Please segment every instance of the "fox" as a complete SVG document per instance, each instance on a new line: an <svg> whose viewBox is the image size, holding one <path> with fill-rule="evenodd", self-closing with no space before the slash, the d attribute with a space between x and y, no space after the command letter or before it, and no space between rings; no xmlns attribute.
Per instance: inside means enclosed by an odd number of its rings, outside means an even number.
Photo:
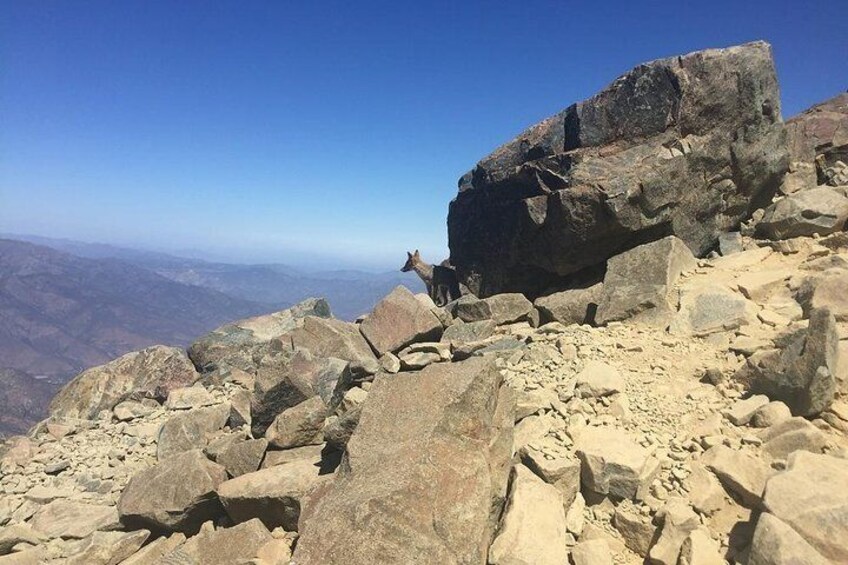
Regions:
<svg viewBox="0 0 848 565"><path fill-rule="evenodd" d="M406 262L400 270L404 272L414 271L422 280L426 286L428 294L439 307L443 306L461 296L461 290L455 270L446 261L439 265L430 265L422 260L417 249L413 252L407 252L408 258Z"/></svg>

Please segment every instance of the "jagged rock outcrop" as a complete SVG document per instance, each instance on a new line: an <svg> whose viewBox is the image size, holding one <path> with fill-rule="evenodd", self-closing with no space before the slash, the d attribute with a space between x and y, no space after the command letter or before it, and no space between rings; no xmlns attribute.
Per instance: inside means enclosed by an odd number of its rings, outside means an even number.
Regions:
<svg viewBox="0 0 848 565"><path fill-rule="evenodd" d="M163 346L153 346L143 350L129 353L107 364L86 370L71 381L55 396L49 407L50 416L55 419L94 419L104 410L110 411L120 402L130 395L157 397L164 400L172 389L191 385L199 376L191 362L181 349Z"/></svg>
<svg viewBox="0 0 848 565"><path fill-rule="evenodd" d="M837 161L848 162L848 93L844 93L819 104L786 121L788 135L790 158L790 173L786 177L781 191L787 194L814 187L819 184L826 184L828 180L825 175L826 169L835 165Z"/></svg>
<svg viewBox="0 0 848 565"><path fill-rule="evenodd" d="M300 534L293 560L304 565L324 563L366 564L388 562L469 563L484 563L506 489L508 463L511 455L512 403L491 360L473 359L460 363L431 365L420 372L378 376L373 383L358 426L347 445L347 453L334 481L311 496L300 519Z"/></svg>
<svg viewBox="0 0 848 565"><path fill-rule="evenodd" d="M202 337L189 347L188 354L199 370L204 372L217 368L233 367L249 372L255 372L255 358L269 348L273 348L272 342L280 339L303 325L305 317L312 316L323 318L331 318L330 306L322 299L308 299L291 308L270 314L246 319L227 324Z"/></svg>
<svg viewBox="0 0 848 565"><path fill-rule="evenodd" d="M788 167L786 132L781 120L779 95L770 45L758 42L730 48L702 51L639 65L595 96L537 124L478 163L474 169L460 179L458 195L451 204L448 221L451 262L466 285L480 297L513 290L534 296L569 276L635 246L672 234L680 238L699 256L714 248L719 234L736 228L752 211L766 204L777 190Z"/></svg>

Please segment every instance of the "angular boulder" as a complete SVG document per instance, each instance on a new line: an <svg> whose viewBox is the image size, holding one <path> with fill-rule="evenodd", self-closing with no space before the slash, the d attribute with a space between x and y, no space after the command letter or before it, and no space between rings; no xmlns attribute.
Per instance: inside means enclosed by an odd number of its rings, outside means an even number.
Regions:
<svg viewBox="0 0 848 565"><path fill-rule="evenodd" d="M227 403L205 408L198 408L177 414L168 419L162 426L159 432L157 444L157 458L161 461L170 457L184 453L189 450L205 448L210 439L226 425L230 414L230 405Z"/></svg>
<svg viewBox="0 0 848 565"><path fill-rule="evenodd" d="M758 42L729 48L707 50L639 65L595 96L533 126L479 162L475 168L460 179L458 194L450 206L448 225L451 260L461 280L479 297L513 291L536 297L568 276L641 244L674 234L699 256L714 248L719 234L734 229L756 209L767 204L780 185L789 164L785 127L781 120L778 87L770 45Z"/></svg>
<svg viewBox="0 0 848 565"><path fill-rule="evenodd" d="M301 326L292 331L281 339L290 340L292 348L305 348L318 357L330 357L356 363L363 366L371 366L376 364L377 360L373 352L356 324L332 318L326 318L308 315L304 317Z"/></svg>
<svg viewBox="0 0 848 565"><path fill-rule="evenodd" d="M305 564L322 563L369 564L377 562L413 563L425 555L430 563L484 563L504 499L511 455L513 414L512 397L491 359L475 358L459 363L431 365L419 372L376 376L362 411L359 425L348 443L346 456L334 480L315 491L308 499L299 524L300 535L293 560Z"/></svg>
<svg viewBox="0 0 848 565"><path fill-rule="evenodd" d="M766 484L763 502L765 509L796 532L823 556L835 563L844 563L848 562L848 514L848 460L802 451L797 451L789 457L786 470L775 475Z"/></svg>
<svg viewBox="0 0 848 565"><path fill-rule="evenodd" d="M659 326L665 326L675 307L671 295L674 285L683 271L696 267L696 261L691 252L681 240L672 235L654 242L637 247L610 259L607 264L607 272L595 317L596 323L601 324L636 317L640 321Z"/></svg>
<svg viewBox="0 0 848 565"><path fill-rule="evenodd" d="M797 563L807 565L828 565L832 563L826 559L800 535L774 515L767 513L762 513L759 518L754 532L749 555L748 565L777 565Z"/></svg>
<svg viewBox="0 0 848 565"><path fill-rule="evenodd" d="M483 340L492 336L496 327L492 320L481 320L481 321L462 323L456 323L446 328L441 338L441 342L450 344L453 348L470 343Z"/></svg>
<svg viewBox="0 0 848 565"><path fill-rule="evenodd" d="M316 396L321 398L327 405L331 404L338 382L349 375L349 364L341 359L318 357L307 350L299 349L293 352L282 351L262 358L258 366L251 401L252 430L255 437L260 437L277 416L285 410Z"/></svg>
<svg viewBox="0 0 848 565"><path fill-rule="evenodd" d="M208 460L200 450L193 450L173 457L138 473L128 483L119 499L117 509L121 522L129 529L148 529L157 533L177 531L189 534L196 533L205 521L215 519L223 514L223 509L214 490L228 478L224 467Z"/></svg>
<svg viewBox="0 0 848 565"><path fill-rule="evenodd" d="M289 531L296 531L304 497L320 480L320 466L307 458L245 474L220 484L217 489L217 493L232 522L239 523L258 518L269 530L280 526Z"/></svg>
<svg viewBox="0 0 848 565"><path fill-rule="evenodd" d="M374 310L360 325L361 332L376 353L380 356L388 352L397 352L413 342L422 341L438 341L441 336L443 328L438 318L405 287L398 286L375 306Z"/></svg>
<svg viewBox="0 0 848 565"><path fill-rule="evenodd" d="M255 372L255 356L270 347L272 342L303 325L305 317L311 316L329 319L332 315L326 300L311 298L288 309L262 316L245 319L222 326L196 341L188 348L188 355L197 367L205 372L224 367L233 367L249 372Z"/></svg>
<svg viewBox="0 0 848 565"><path fill-rule="evenodd" d="M728 288L714 284L701 284L681 289L679 311L672 321L670 327L670 332L675 335L704 337L711 334L729 331L757 322L757 308L756 304Z"/></svg>
<svg viewBox="0 0 848 565"><path fill-rule="evenodd" d="M781 199L766 208L764 217L756 226L757 235L768 239L779 240L805 236L826 235L842 231L848 219L848 198L836 190L828 187L818 187L796 193Z"/></svg>
<svg viewBox="0 0 848 565"><path fill-rule="evenodd" d="M326 419L329 415L328 410L322 399L316 396L282 412L275 419L266 431L265 436L271 446L282 449L312 445L323 444L323 428Z"/></svg>
<svg viewBox="0 0 848 565"><path fill-rule="evenodd" d="M102 410L111 410L131 393L165 399L171 390L190 385L200 377L188 357L178 348L158 345L124 355L104 365L88 369L69 382L51 401L48 413L55 419L95 419Z"/></svg>
<svg viewBox="0 0 848 565"><path fill-rule="evenodd" d="M629 438L624 431L607 428L594 428L583 429L576 442L577 453L581 461L581 477L583 488L598 494L641 500L648 493L648 489L659 471L659 462L649 455L648 451Z"/></svg>
<svg viewBox="0 0 848 565"><path fill-rule="evenodd" d="M540 320L542 324L556 321L565 325L590 323L594 321L597 306L603 294L603 283L598 283L587 288L579 288L562 291L538 298L534 303L540 314Z"/></svg>
<svg viewBox="0 0 848 565"><path fill-rule="evenodd" d="M848 93L842 93L833 98L816 105L787 121L787 127L790 155L790 173L784 183L783 193L789 193L813 187L817 184L826 184L825 170L840 161L848 162Z"/></svg>
<svg viewBox="0 0 848 565"><path fill-rule="evenodd" d="M811 312L808 329L790 337L789 342L782 350L771 350L749 357L745 365L738 370L734 378L748 384L751 391L785 403L795 415L813 416L827 409L833 402L836 389L835 376L839 358L839 331L833 316L828 309L819 309Z"/></svg>
<svg viewBox="0 0 848 565"><path fill-rule="evenodd" d="M90 504L62 499L57 499L43 506L36 511L29 523L36 532L49 538L82 539L99 530L110 530L115 529L120 525L118 521L118 514L113 506Z"/></svg>
<svg viewBox="0 0 848 565"><path fill-rule="evenodd" d="M490 306L491 318L497 326L519 321L528 320L534 307L532 303L523 295L519 293L504 293L491 296L483 300Z"/></svg>
<svg viewBox="0 0 848 565"><path fill-rule="evenodd" d="M271 534L265 526L258 520L254 519L228 528L221 528L201 532L162 557L161 564L229 565L240 563L248 563L255 557L262 546L273 539Z"/></svg>
<svg viewBox="0 0 848 565"><path fill-rule="evenodd" d="M566 521L562 495L556 488L546 483L523 465L517 465L513 471L509 495L501 525L489 552L489 564L494 565L509 565L515 563L530 563L542 565L561 565L567 561L566 537Z"/></svg>
<svg viewBox="0 0 848 565"><path fill-rule="evenodd" d="M766 482L770 475L770 470L768 465L760 459L743 452L735 450L723 445L718 445L706 450L701 459L701 463L713 472L727 490L737 496L744 506L753 508L759 505Z"/></svg>

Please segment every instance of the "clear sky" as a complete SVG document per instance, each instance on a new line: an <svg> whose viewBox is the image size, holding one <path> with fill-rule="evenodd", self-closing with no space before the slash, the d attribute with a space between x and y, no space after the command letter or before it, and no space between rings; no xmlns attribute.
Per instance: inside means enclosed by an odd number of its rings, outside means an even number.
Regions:
<svg viewBox="0 0 848 565"><path fill-rule="evenodd" d="M0 7L0 230L170 250L199 249L229 260L302 262L312 255L365 266L398 266L407 248L417 247L434 260L446 256L446 212L458 178L481 157L529 125L593 93L636 64L656 58L765 38L774 46L786 117L848 88L848 33L845 26L845 0L831 1L570 2L282 1L3 1Z"/></svg>

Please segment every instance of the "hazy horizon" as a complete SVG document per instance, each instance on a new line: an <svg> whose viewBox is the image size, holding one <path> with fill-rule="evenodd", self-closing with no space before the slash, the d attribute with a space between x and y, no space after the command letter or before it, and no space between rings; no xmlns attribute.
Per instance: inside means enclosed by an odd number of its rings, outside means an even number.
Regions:
<svg viewBox="0 0 848 565"><path fill-rule="evenodd" d="M564 3L535 1L499 6L478 2L399 5L392 3L117 3L98 0L84 3L7 2L0 16L0 120L0 230L184 254L186 250L229 262L274 262L377 269L397 269L408 250L417 248L433 263L447 257L446 214L459 177L493 149L536 122L590 96L640 62L761 39L773 43L785 118L845 90L848 66L846 34L826 33L841 5L809 7L790 2L717 2L676 6L673 24L665 7L618 1L575 7Z"/></svg>

